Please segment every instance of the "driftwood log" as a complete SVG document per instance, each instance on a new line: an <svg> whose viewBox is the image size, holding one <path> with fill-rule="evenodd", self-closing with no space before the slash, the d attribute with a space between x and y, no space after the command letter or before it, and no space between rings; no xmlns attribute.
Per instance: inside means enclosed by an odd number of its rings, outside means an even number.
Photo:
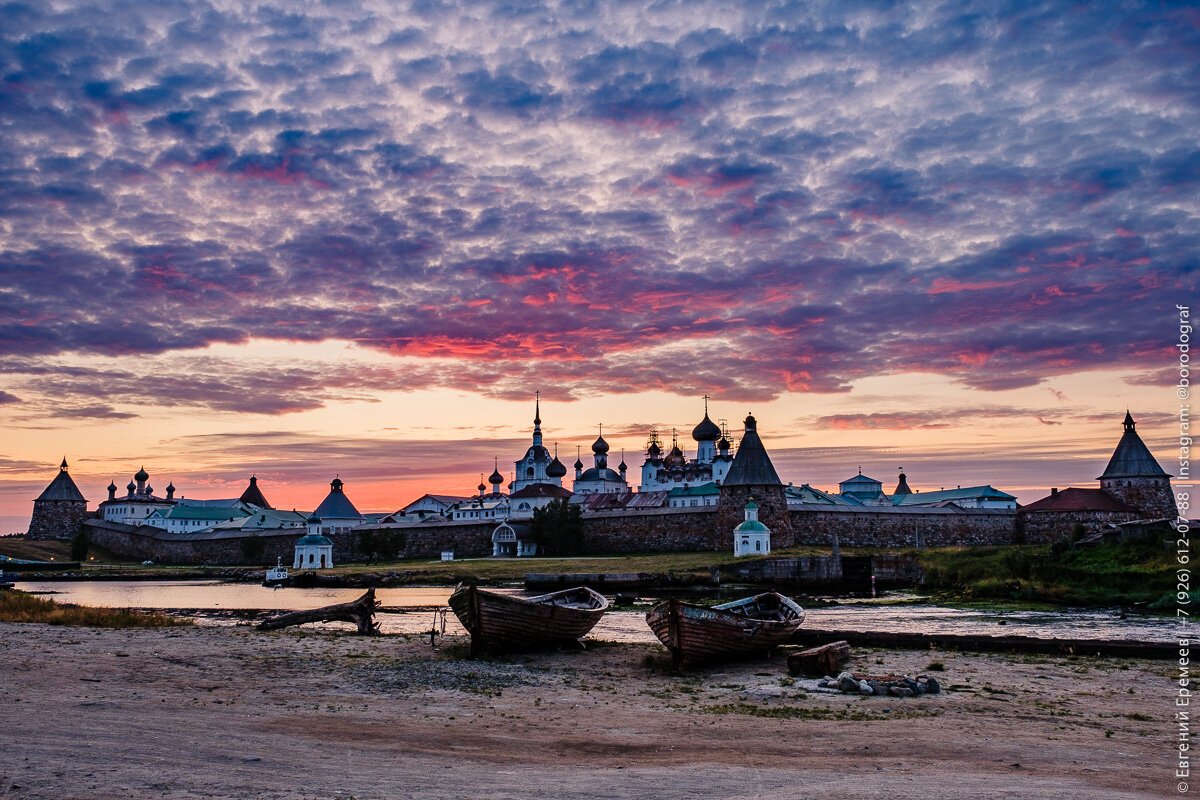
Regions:
<svg viewBox="0 0 1200 800"><path fill-rule="evenodd" d="M793 674L799 674L813 676L837 675L850 658L850 644L843 640L790 654L787 659L788 670Z"/></svg>
<svg viewBox="0 0 1200 800"><path fill-rule="evenodd" d="M379 623L374 622L373 618L380 603L375 597L375 589L371 588L364 595L351 602L336 604L315 609L290 612L269 618L259 623L258 628L264 630L273 630L306 623L340 621L356 623L358 635L375 635L379 633Z"/></svg>

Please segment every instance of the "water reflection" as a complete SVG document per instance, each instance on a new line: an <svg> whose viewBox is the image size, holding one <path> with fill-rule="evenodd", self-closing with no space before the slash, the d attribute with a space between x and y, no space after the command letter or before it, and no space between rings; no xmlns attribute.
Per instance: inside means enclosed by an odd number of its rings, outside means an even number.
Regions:
<svg viewBox="0 0 1200 800"><path fill-rule="evenodd" d="M1050 612L966 610L928 604L890 606L866 602L808 609L805 629L1033 636L1047 638L1092 638L1171 642L1176 636L1179 627L1173 618L1130 615L1127 619L1110 610L1075 610ZM243 610L300 610L353 600L362 594L362 588L273 589L253 584L233 584L217 582L82 581L78 582L19 582L17 588L30 592L48 594L57 600L91 606L224 611ZM436 622L433 609L445 606L452 589L445 587L378 588L377 595L385 610L379 618L384 633L423 634ZM614 611L605 615L589 637L620 642L656 642L644 621L644 611ZM464 633L453 614L446 615L446 634ZM518 588L500 591L522 595Z"/></svg>

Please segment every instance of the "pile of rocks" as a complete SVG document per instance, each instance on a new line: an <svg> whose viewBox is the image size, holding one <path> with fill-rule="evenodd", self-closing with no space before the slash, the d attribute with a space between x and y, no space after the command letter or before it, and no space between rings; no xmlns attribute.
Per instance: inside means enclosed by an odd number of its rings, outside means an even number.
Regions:
<svg viewBox="0 0 1200 800"><path fill-rule="evenodd" d="M826 676L816 684L822 688L837 689L847 693L901 697L910 697L928 694L940 694L940 684L935 678L921 674L915 678L894 675L880 676L873 676L843 672L835 678Z"/></svg>

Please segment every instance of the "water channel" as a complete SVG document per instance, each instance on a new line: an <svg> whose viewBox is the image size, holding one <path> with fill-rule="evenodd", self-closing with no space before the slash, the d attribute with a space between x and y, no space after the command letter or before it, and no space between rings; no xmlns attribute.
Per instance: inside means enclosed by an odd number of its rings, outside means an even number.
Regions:
<svg viewBox="0 0 1200 800"><path fill-rule="evenodd" d="M877 601L845 600L834 606L807 609L805 629L1029 636L1044 638L1080 638L1170 642L1180 633L1179 623L1170 617L1119 614L1117 609L1026 611L963 609L922 603L892 605ZM108 581L47 582L23 581L16 588L64 602L90 606L200 611L202 621L228 625L229 620L218 613L243 610L290 610L307 609L355 599L364 590L356 588L269 588L253 584L206 581ZM401 587L376 590L385 611L379 615L382 632L416 634L427 632L436 619L434 609L445 606L452 589L447 587ZM617 611L606 614L589 638L621 642L655 642L653 635L644 623L644 611ZM446 634L463 633L453 613L446 614ZM519 589L503 589L509 594L526 594Z"/></svg>

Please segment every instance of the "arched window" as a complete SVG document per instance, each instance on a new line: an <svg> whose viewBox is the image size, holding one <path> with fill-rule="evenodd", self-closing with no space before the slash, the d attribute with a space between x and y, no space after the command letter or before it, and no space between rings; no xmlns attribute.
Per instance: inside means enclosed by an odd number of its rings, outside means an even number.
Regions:
<svg viewBox="0 0 1200 800"><path fill-rule="evenodd" d="M533 477L534 475L534 471L533 467L528 467L527 470L527 477Z"/></svg>

